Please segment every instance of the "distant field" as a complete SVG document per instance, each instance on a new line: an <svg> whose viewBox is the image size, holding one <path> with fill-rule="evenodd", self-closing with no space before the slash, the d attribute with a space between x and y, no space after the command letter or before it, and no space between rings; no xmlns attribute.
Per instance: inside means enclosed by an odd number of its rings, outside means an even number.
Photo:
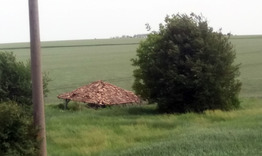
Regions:
<svg viewBox="0 0 262 156"><path fill-rule="evenodd" d="M130 59L134 57L136 49L141 39L108 39L106 40L89 40L69 41L47 42L42 43L42 58L43 70L49 73L50 78L52 79L49 86L50 92L49 97L45 99L45 103L56 103L61 102L55 97L59 94L75 89L80 86L98 80L105 80L119 86L130 90L133 79L132 74L133 68ZM20 43L18 44L10 44L0 45L0 48L14 52L18 59L22 61L28 60L30 55L30 51L28 43Z"/></svg>
<svg viewBox="0 0 262 156"><path fill-rule="evenodd" d="M236 62L241 63L241 69L240 67L241 74L240 78L243 84L241 94L242 97L262 97L262 45L262 36L235 36L237 37L232 37L231 42L235 45L237 54L237 57Z"/></svg>
<svg viewBox="0 0 262 156"><path fill-rule="evenodd" d="M140 39L105 39L101 40L83 40L67 41L45 42L42 43L42 51L43 69L48 72L52 80L49 85L50 91L49 97L45 99L45 103L58 103L59 101L56 97L58 94L72 90L82 85L84 85L97 80L105 80L126 89L131 90L133 79L132 72L134 68L131 65L130 59L135 57L136 51L140 41ZM233 36L231 40L235 47L237 54L236 63L241 63L241 74L240 78L243 84L241 94L242 97L262 97L262 72L260 72L262 69L262 36ZM13 51L19 60L24 61L28 60L30 56L29 43L16 43L14 44L0 44L0 50L5 51Z"/></svg>

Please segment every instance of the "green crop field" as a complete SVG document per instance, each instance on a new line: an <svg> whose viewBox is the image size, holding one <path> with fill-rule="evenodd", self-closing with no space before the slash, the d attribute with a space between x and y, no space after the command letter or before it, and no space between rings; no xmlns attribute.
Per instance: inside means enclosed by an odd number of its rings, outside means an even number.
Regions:
<svg viewBox="0 0 262 156"><path fill-rule="evenodd" d="M241 63L241 75L239 79L243 82L241 93L241 109L229 112L215 111L208 111L202 114L198 114L190 113L181 115L175 114L163 115L157 113L154 105L119 107L115 107L96 110L83 108L83 104L71 103L68 105L73 109L67 112L56 107L61 101L56 98L58 94L70 91L82 85L98 80L105 80L126 89L131 90L133 79L132 74L133 68L130 59L135 57L136 49L139 45L140 39L116 39L94 40L65 41L47 42L42 43L42 56L43 70L47 72L52 80L49 87L50 91L49 95L45 100L46 108L47 143L49 156L74 156L97 155L193 155L244 155L261 155L262 141L262 71L262 36L233 36L231 40L236 50L237 55L236 62L237 64ZM27 61L30 57L29 43L16 43L14 44L0 44L0 51L12 51L20 61ZM74 109L79 109L79 111L73 111Z"/></svg>
<svg viewBox="0 0 262 156"><path fill-rule="evenodd" d="M241 74L240 78L243 84L242 89L241 96L246 97L262 97L262 72L260 72L262 69L262 36L236 36L238 37L233 37L231 40L233 44L234 44L236 48L237 56L236 62L241 63L240 69L241 73Z"/></svg>
<svg viewBox="0 0 262 156"><path fill-rule="evenodd" d="M46 42L42 43L42 53L43 71L48 72L50 77L52 80L49 86L50 92L49 96L45 99L45 103L49 104L52 103L57 103L60 101L55 97L59 94L75 89L80 86L98 80L105 80L116 85L124 88L130 90L133 82L132 72L134 68L132 67L130 59L135 57L135 52L141 39L104 39L102 40L89 40L67 41ZM236 63L241 63L241 74L240 78L243 84L241 94L242 97L261 97L262 93L262 72L258 72L262 69L262 36L233 36L231 40L236 49L237 55ZM0 51L12 51L20 61L27 61L30 57L29 43L16 43L14 44L0 44Z"/></svg>
<svg viewBox="0 0 262 156"><path fill-rule="evenodd" d="M50 77L52 80L49 86L50 92L49 97L45 99L45 103L58 103L57 95L72 90L96 80L104 80L119 86L130 90L133 79L132 74L133 68L130 59L134 57L136 49L141 39L108 39L106 40L90 40L70 41L44 42L42 45L42 55L43 71L48 72ZM30 59L30 51L28 43L20 43L18 44L8 44L0 45L0 50L11 51L16 55L19 60L26 61Z"/></svg>
<svg viewBox="0 0 262 156"><path fill-rule="evenodd" d="M158 114L155 110L155 105L122 107L115 107L96 110L92 109L84 109L80 111L62 111L50 106L46 110L47 134L47 147L49 156L84 156L89 155L96 156L114 156L118 155L125 156L150 156L191 155L238 156L247 156L245 155L260 156L262 153L261 149L262 147L262 112L261 99L250 99L242 99L242 108L231 112L213 111L208 111L203 114L197 114L191 113L179 115L177 114ZM75 108L79 104L71 104L70 107Z"/></svg>

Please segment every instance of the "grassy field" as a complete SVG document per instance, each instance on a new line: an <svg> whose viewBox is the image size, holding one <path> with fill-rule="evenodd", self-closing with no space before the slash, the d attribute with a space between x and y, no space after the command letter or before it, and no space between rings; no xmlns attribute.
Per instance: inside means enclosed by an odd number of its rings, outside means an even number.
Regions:
<svg viewBox="0 0 262 156"><path fill-rule="evenodd" d="M134 68L131 65L130 59L135 57L135 52L141 39L106 39L102 40L90 40L68 41L44 42L42 44L42 50L43 70L49 73L50 77L52 80L49 86L50 92L49 96L45 99L45 103L57 103L61 102L57 99L57 95L74 89L82 85L84 85L97 80L105 80L123 88L130 90L133 82L132 72ZM241 94L242 97L261 97L262 93L262 72L257 72L262 69L262 36L232 36L231 41L235 47L237 54L236 63L241 63L241 74L240 78L243 84ZM19 60L24 61L29 60L30 55L29 44L27 43L17 43L13 44L0 44L0 51L13 51Z"/></svg>
<svg viewBox="0 0 262 156"><path fill-rule="evenodd" d="M162 115L158 114L155 110L155 105L122 107L116 107L96 110L90 109L84 109L78 112L70 111L64 111L50 106L46 109L48 156L99 156L111 156L122 155L137 156L188 155L192 155L238 156L248 156L246 155L259 156L262 154L261 147L262 149L262 108L261 99L242 99L242 109L230 112L214 111L208 111L203 114L197 114L191 113L180 115L176 114ZM72 108L77 104L71 104Z"/></svg>
<svg viewBox="0 0 262 156"><path fill-rule="evenodd" d="M241 94L242 97L262 97L262 72L260 72L262 68L262 36L237 36L232 38L231 37L231 41L235 47L237 53L237 57L236 61L237 63L241 63L241 67L240 68L241 74L240 78L243 84Z"/></svg>
<svg viewBox="0 0 262 156"><path fill-rule="evenodd" d="M80 86L96 80L105 80L123 88L131 90L133 79L132 74L133 68L130 61L135 55L136 48L138 47L139 39L124 39L90 40L46 42L42 43L43 69L48 72L52 80L49 87L51 92L44 102L47 104L46 111L48 155L53 156L75 156L98 155L218 155L261 155L262 141L262 73L262 36L233 36L231 40L236 49L237 55L236 63L241 63L241 74L240 79L243 84L241 94L241 109L229 112L213 111L197 114L192 113L180 115L176 114L168 115L158 114L155 109L155 105L120 107L116 107L96 110L90 109L83 109L80 111L64 111L55 107L62 101L57 100L56 96L61 93L70 91ZM28 60L30 55L28 43L16 43L14 44L0 44L0 51L13 51L19 60L24 61ZM75 108L82 105L71 103L70 107Z"/></svg>
<svg viewBox="0 0 262 156"><path fill-rule="evenodd" d="M133 68L130 59L135 57L135 52L141 39L109 39L105 40L90 40L70 41L44 42L42 45L42 54L43 70L49 73L49 75L52 80L49 86L50 92L49 97L45 99L45 103L57 103L61 102L57 99L57 95L75 89L80 86L98 80L105 80L116 85L130 90L133 80L132 74ZM26 61L30 58L30 51L28 43L8 44L0 45L0 50L11 51L16 55L19 60Z"/></svg>

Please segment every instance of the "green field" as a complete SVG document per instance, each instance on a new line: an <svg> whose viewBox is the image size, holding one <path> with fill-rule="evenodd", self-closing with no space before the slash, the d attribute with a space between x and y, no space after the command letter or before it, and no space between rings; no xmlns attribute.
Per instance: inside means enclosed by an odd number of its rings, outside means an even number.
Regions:
<svg viewBox="0 0 262 156"><path fill-rule="evenodd" d="M42 58L43 70L49 73L49 75L52 80L49 86L50 92L49 97L45 99L45 103L57 103L61 102L57 99L57 95L75 89L80 86L98 80L105 80L119 86L130 90L133 79L132 74L133 68L130 59L134 57L136 49L140 40L138 39L109 39L107 40L90 40L70 41L44 42L42 45ZM0 45L0 50L11 51L16 55L19 60L24 61L29 60L30 55L30 51L28 43L21 43L17 44L10 44Z"/></svg>
<svg viewBox="0 0 262 156"><path fill-rule="evenodd" d="M59 103L59 101L56 97L57 95L74 89L82 85L84 85L97 80L105 80L126 89L131 90L133 80L132 73L133 69L130 59L135 57L135 52L141 39L105 39L101 40L89 40L67 41L46 42L42 43L42 54L43 70L49 73L51 80L49 87L50 91L49 97L45 99L45 103L49 104L52 103ZM242 97L262 97L262 72L258 72L262 69L262 36L232 36L231 41L235 47L237 54L236 63L241 63L241 69L240 67L241 74L240 78L243 84L241 94ZM0 50L5 51L13 51L19 60L24 61L29 60L30 56L29 43L16 43L14 44L0 44Z"/></svg>
<svg viewBox="0 0 262 156"><path fill-rule="evenodd" d="M240 156L252 155L253 156L260 156L262 153L261 149L262 147L262 114L261 99L244 99L242 102L242 109L235 111L228 112L216 111L208 111L203 114L197 114L191 113L180 115L162 115L158 114L155 110L155 105L144 106L120 107L116 107L96 110L90 109L76 112L70 111L59 111L55 108L49 106L46 113L48 154L51 156L70 156L101 155L109 156L121 155L138 156L183 155L193 155Z"/></svg>
<svg viewBox="0 0 262 156"><path fill-rule="evenodd" d="M46 42L42 43L43 69L48 72L52 80L49 87L50 91L49 97L45 99L46 107L47 141L48 155L53 156L117 155L185 155L215 155L219 156L236 155L254 155L261 156L262 140L262 71L262 36L233 36L231 40L236 49L237 55L236 63L241 63L241 74L240 79L243 84L241 94L241 109L229 112L215 111L208 111L203 114L198 114L190 113L181 115L175 114L158 114L155 109L155 105L121 107L117 107L95 110L82 108L82 105L73 103L69 104L71 108L81 107L80 111L64 111L57 108L56 105L62 102L55 98L58 94L72 90L80 86L96 80L105 80L121 87L131 90L133 80L132 73L133 69L130 59L135 57L135 53L140 41L139 39L124 39L90 40ZM0 44L0 51L13 51L19 60L24 61L28 60L30 55L28 43L16 43L14 44Z"/></svg>
<svg viewBox="0 0 262 156"><path fill-rule="evenodd" d="M240 78L243 84L241 94L242 97L262 97L262 72L260 72L262 69L262 36L237 36L230 39L234 46L235 45L237 56L236 62L241 63L240 70L241 74Z"/></svg>

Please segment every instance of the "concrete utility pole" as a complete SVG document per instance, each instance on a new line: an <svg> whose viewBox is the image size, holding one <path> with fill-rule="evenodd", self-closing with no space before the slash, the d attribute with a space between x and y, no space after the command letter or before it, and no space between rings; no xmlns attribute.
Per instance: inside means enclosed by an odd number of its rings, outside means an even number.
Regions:
<svg viewBox="0 0 262 156"><path fill-rule="evenodd" d="M46 145L45 123L44 105L43 96L43 91L41 65L41 52L39 24L38 4L38 0L29 0L29 11L30 29L30 33L31 55L31 67L32 75L31 73L32 80L32 84L33 106L33 110L34 124L38 129L39 127L38 137L39 142L40 140L40 151L39 156L47 156Z"/></svg>

